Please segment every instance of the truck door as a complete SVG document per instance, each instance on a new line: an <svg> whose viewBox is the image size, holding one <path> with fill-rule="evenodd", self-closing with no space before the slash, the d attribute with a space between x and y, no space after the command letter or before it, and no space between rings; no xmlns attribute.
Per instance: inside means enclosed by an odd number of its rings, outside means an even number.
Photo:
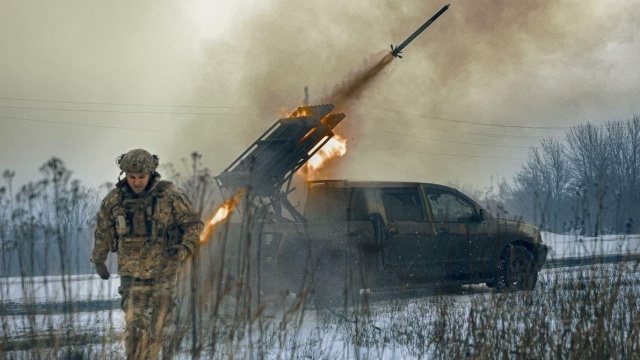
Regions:
<svg viewBox="0 0 640 360"><path fill-rule="evenodd" d="M472 203L460 195L442 189L426 188L425 190L434 224L437 245L434 249L444 258L445 273L448 277L457 278L463 278L476 271L478 251L477 247L481 245L470 236L470 228L477 229L477 217L475 207Z"/></svg>
<svg viewBox="0 0 640 360"><path fill-rule="evenodd" d="M433 229L431 224L428 220L425 203L418 185L413 187L381 188L381 195L388 223L387 234L383 241L383 264L393 268L400 274L411 276L420 276L421 270L430 261L428 248L429 240L433 238Z"/></svg>
<svg viewBox="0 0 640 360"><path fill-rule="evenodd" d="M480 218L480 209L476 207L476 214L475 218L469 221L467 230L469 238L469 263L470 273L477 277L481 277L485 276L494 270L494 240L492 236L491 237L485 222L483 225L484 219Z"/></svg>

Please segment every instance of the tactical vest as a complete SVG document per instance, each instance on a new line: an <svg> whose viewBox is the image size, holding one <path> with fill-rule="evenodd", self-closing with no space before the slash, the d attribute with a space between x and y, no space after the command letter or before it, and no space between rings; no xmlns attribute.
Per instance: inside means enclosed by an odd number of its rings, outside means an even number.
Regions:
<svg viewBox="0 0 640 360"><path fill-rule="evenodd" d="M145 237L151 240L155 239L157 235L157 225L153 219L154 209L157 202L157 197L151 196L147 196L140 198L123 198L122 203L123 214L116 215L116 232L119 237L128 236L141 237Z"/></svg>
<svg viewBox="0 0 640 360"><path fill-rule="evenodd" d="M114 208L115 232L117 237L118 271L121 276L129 276L140 279L151 279L159 277L167 271L172 271L176 264L169 260L166 254L166 249L170 245L166 228L167 224L161 221L159 215L159 207L162 201L167 203L168 199L162 197L164 191L170 186L171 182L161 181L144 197L131 197L123 190L120 204Z"/></svg>

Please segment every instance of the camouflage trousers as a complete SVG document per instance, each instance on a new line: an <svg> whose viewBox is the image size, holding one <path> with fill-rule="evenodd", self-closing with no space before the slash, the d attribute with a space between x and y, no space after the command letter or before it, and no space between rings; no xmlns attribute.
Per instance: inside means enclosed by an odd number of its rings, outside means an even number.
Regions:
<svg viewBox="0 0 640 360"><path fill-rule="evenodd" d="M171 359L174 351L179 345L175 330L176 310L176 292L177 276L173 275L161 280L140 280L125 276L121 277L121 284L118 290L121 296L121 307L125 314L125 346L127 359Z"/></svg>

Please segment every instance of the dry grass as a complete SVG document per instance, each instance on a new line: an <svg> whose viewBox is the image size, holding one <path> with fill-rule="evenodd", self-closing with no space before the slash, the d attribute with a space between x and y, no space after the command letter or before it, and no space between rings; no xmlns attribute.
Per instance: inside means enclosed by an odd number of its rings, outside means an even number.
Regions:
<svg viewBox="0 0 640 360"><path fill-rule="evenodd" d="M187 273L182 282L180 334L182 339L180 353L186 358L334 358L338 355L353 358L407 357L416 358L620 358L631 359L640 357L640 281L637 262L543 270L535 291L499 294L475 287L409 295L395 294L372 298L363 297L354 306L316 309L315 294L308 287L296 296L282 295L260 296L255 259L236 242L225 246L238 246L237 258L226 256L227 263L222 263L219 258L206 267L192 266L200 275L193 277ZM21 305L10 307L7 298L2 298L0 350L6 359L39 358L122 358L122 317L119 309L94 311L71 298L66 305L28 307L32 278L24 276L24 292ZM21 339L16 339L10 329L24 329ZM240 269L238 277L229 278L231 268ZM191 280L197 281L196 290L192 291ZM61 283L73 280L62 276Z"/></svg>
<svg viewBox="0 0 640 360"><path fill-rule="evenodd" d="M252 209L244 208L241 225L220 227L215 238L201 250L196 262L187 263L180 284L180 315L176 322L181 358L290 358L294 359L377 358L488 358L543 359L640 358L640 281L637 262L542 270L535 291L498 294L477 287L411 294L396 293L370 297L352 285L354 271L347 273L347 291L354 296L348 305L321 309L313 289L315 262L312 256L299 259L305 282L291 294L281 293L266 277L272 266L264 257L265 241L251 216ZM22 292L18 304L6 292L6 283L0 291L0 359L85 359L124 359L122 340L123 317L115 302L97 300L97 294L87 299L77 299L71 290L74 277L62 276L57 283L34 281L35 269L39 267L45 272L54 269L61 274L87 273L86 269L65 266L64 262L90 255L73 253L75 242L92 241L82 229L74 229L63 215L64 208L54 206L46 216L33 203L42 197L26 188L22 202L13 203L13 215L0 218L3 241L1 260L3 274L17 263ZM65 290L62 304L37 303L31 290L39 286ZM55 254L55 261L46 255L48 250ZM0 201L7 208L7 196ZM44 242L49 248L42 254Z"/></svg>

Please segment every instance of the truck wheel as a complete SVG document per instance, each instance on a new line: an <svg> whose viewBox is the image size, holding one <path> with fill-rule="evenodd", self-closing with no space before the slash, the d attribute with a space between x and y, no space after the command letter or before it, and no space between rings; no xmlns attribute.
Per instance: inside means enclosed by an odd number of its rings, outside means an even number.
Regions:
<svg viewBox="0 0 640 360"><path fill-rule="evenodd" d="M523 246L515 245L510 245L505 248L502 254L496 270L496 290L500 292L505 291L533 290L537 281L538 273L535 267L535 263L533 254Z"/></svg>

